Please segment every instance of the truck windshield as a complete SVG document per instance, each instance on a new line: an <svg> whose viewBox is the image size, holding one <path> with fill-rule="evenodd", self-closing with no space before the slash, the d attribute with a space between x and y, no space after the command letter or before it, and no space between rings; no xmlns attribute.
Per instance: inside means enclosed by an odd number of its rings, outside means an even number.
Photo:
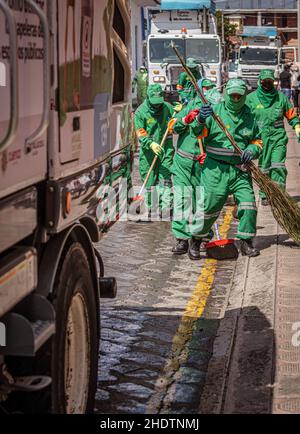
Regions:
<svg viewBox="0 0 300 434"><path fill-rule="evenodd" d="M209 39L191 39L186 41L186 56L187 58L191 57L196 59L200 63L219 63L219 41L216 39L211 40Z"/></svg>
<svg viewBox="0 0 300 434"><path fill-rule="evenodd" d="M183 56L185 52L185 47L184 40L180 39L150 39L149 47L150 53L150 59L151 63L160 63L177 64L179 61L173 49L170 46L172 40L175 44L180 52Z"/></svg>
<svg viewBox="0 0 300 434"><path fill-rule="evenodd" d="M240 63L243 64L253 64L253 65L257 64L276 65L278 62L278 49L266 49L258 47L256 48L251 48L247 47L240 50Z"/></svg>
<svg viewBox="0 0 300 434"><path fill-rule="evenodd" d="M203 39L191 39L187 40L181 39L156 39L150 39L149 45L150 59L150 63L159 63L178 64L179 62L177 57L170 45L171 41L175 41L174 42L185 59L192 57L196 59L199 63L217 63L220 61L219 50L219 40Z"/></svg>

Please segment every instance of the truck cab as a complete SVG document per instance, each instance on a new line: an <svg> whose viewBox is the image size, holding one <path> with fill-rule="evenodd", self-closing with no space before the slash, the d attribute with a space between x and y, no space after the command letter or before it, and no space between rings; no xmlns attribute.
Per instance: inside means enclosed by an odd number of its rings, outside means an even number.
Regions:
<svg viewBox="0 0 300 434"><path fill-rule="evenodd" d="M214 2L194 2L194 10L190 2L174 2L162 1L160 9L153 10L149 10L151 29L148 39L148 45L147 50L149 77L149 84L161 84L166 93L167 100L178 100L178 95L176 91L179 76L182 71L182 67L174 51L170 46L171 42L174 42L185 60L190 57L194 57L199 65L200 71L203 77L207 77L217 84L217 86L221 86L223 78L222 61L222 49L220 37L217 35L215 19L212 9L208 9Z"/></svg>
<svg viewBox="0 0 300 434"><path fill-rule="evenodd" d="M245 26L242 35L242 44L239 50L238 65L237 73L238 77L246 81L249 92L256 89L260 72L266 68L275 70L275 75L278 79L280 72L280 43L277 32L277 28L267 27Z"/></svg>

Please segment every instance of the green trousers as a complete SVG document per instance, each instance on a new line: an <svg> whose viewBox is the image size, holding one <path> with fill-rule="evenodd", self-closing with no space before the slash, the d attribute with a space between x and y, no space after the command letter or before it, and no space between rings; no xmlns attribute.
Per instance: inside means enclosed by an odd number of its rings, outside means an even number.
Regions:
<svg viewBox="0 0 300 434"><path fill-rule="evenodd" d="M173 235L177 239L191 239L193 235L192 233L193 223L195 213L200 212L203 208L202 204L203 200L201 181L202 167L199 162L188 159L177 154L175 157L172 170L174 177L173 181L174 187L174 216L172 226ZM211 232L204 241L209 241L213 237L213 233Z"/></svg>
<svg viewBox="0 0 300 434"><path fill-rule="evenodd" d="M158 160L154 169L151 174L148 182L146 188L146 197L145 204L149 211L151 210L154 214L158 210L162 212L166 210L167 211L173 209L173 196L172 183L171 162L165 159L162 163ZM142 165L140 165L140 173L143 183L146 178L149 168Z"/></svg>
<svg viewBox="0 0 300 434"><path fill-rule="evenodd" d="M264 141L263 154L259 161L259 166L263 173L267 174L268 176L284 190L286 189L286 183L288 172L286 167L287 147L287 140L284 138L280 140L276 136L272 136ZM267 198L266 197L265 193L261 191L259 196L263 199Z"/></svg>
<svg viewBox="0 0 300 434"><path fill-rule="evenodd" d="M229 195L233 193L238 209L238 214L239 224L237 238L242 239L252 239L256 234L256 230L257 212L256 201L251 178L246 171L245 173L235 166L217 161L207 156L203 169L201 180L201 184L204 190L204 207L202 217L194 220L192 231L193 237L205 239L209 234L213 225L217 219L224 206Z"/></svg>

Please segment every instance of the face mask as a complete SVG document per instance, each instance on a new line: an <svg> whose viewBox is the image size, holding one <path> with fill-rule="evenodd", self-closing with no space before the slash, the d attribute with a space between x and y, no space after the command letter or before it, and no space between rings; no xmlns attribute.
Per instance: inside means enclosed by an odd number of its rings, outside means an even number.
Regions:
<svg viewBox="0 0 300 434"><path fill-rule="evenodd" d="M264 90L268 92L272 91L274 88L274 82L271 80L265 80L261 82L261 85Z"/></svg>
<svg viewBox="0 0 300 434"><path fill-rule="evenodd" d="M151 108L155 111L157 111L161 110L161 109L163 105L164 104L152 104L150 103Z"/></svg>
<svg viewBox="0 0 300 434"><path fill-rule="evenodd" d="M227 109L231 112L235 113L241 111L245 104L246 100L246 95L241 96L241 98L237 101L233 100L231 96L226 93L225 96L225 105Z"/></svg>

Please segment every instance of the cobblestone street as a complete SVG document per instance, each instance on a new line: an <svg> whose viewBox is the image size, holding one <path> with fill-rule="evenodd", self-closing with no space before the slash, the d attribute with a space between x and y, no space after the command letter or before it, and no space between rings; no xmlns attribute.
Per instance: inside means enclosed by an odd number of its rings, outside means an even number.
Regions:
<svg viewBox="0 0 300 434"><path fill-rule="evenodd" d="M191 262L188 257L174 258L170 252L173 242L169 223L140 224L119 222L104 236L99 248L106 265L106 274L117 277L119 292L116 301L103 301L101 318L102 334L96 412L113 414L120 413L188 414L205 413L291 413L300 411L300 376L299 349L292 345L293 323L300 321L300 298L298 293L300 276L300 249L294 245L276 224L269 208L259 207L258 232L256 243L261 250L261 256L253 259L241 257L236 261L219 262L204 258L199 262ZM300 188L299 177L300 148L295 139L290 139L288 165L289 173L289 193L299 201ZM227 207L220 219L221 234L234 236L237 222L232 218L232 207Z"/></svg>

